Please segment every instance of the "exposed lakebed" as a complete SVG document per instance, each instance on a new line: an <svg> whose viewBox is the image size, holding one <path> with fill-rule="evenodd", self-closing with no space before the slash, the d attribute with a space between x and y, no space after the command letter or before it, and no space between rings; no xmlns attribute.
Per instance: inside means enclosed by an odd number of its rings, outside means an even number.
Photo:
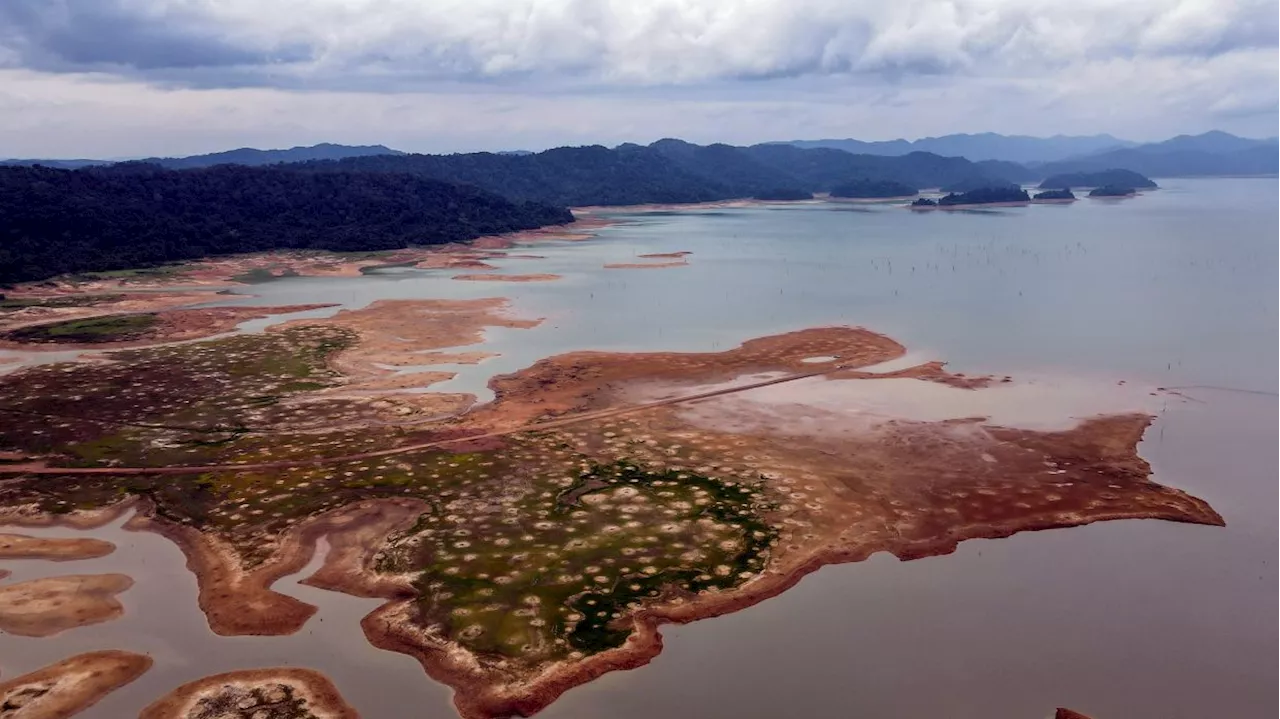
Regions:
<svg viewBox="0 0 1280 719"><path fill-rule="evenodd" d="M887 206L853 214L815 203L629 216L591 242L538 245L545 260L498 261L502 271L556 273L560 282L501 285L447 281L452 272L394 269L361 278L288 278L252 287L250 304L269 306L337 301L357 309L376 299L479 298L502 294L521 316L546 317L538 327L488 329L483 350L500 356L454 367L459 375L431 390L475 393L483 400L486 379L572 349L724 351L751 337L827 324L859 324L886 333L957 371L1085 377L1096 387L1225 386L1264 394L1187 389L1138 408L1161 414L1141 448L1160 481L1206 498L1227 518L1227 529L1145 522L1119 522L962 545L957 555L900 564L886 557L824 570L788 592L738 614L666 630L669 649L645 670L614 674L565 695L545 716L651 716L653 701L677 714L776 716L781 707L802 707L804 713L924 716L961 706L954 716L1039 715L1062 703L1099 716L1163 716L1196 700L1238 716L1263 716L1274 659L1274 566L1262 564L1274 535L1275 459L1258 424L1274 438L1274 300L1275 219L1272 180L1175 183L1126 205L1021 208L925 217ZM173 624L169 657L189 669L178 678L160 653L151 672L84 714L117 717L200 675L247 667L299 663L325 672L364 716L401 716L396 707L423 706L425 716L450 716L446 689L427 680L411 659L364 645L357 619L377 603L299 587L322 611L291 637L216 637L202 624L191 582L186 618ZM89 648L147 649L121 636L143 602L158 600L138 573L108 568L129 550L119 537L105 536L122 547L115 556L57 567L57 573L122 571L138 583L122 596L125 618L38 641L0 637L4 657L21 656L30 666L5 666L7 676ZM693 251L689 265L675 272L602 273L602 265L675 250ZM319 666L316 649L296 645L313 634L346 648ZM969 610L947 600L957 595L1007 610ZM1018 615L1028 604L1016 588L1034 586L1034 616ZM34 562L6 562L18 570L10 582L30 577ZM1098 681L1106 667L1131 673L1109 684ZM991 667L1022 670L1015 688ZM397 667L374 678L364 670L376 662ZM1179 453L1162 449L1165 431L1178 438ZM1153 688L1172 684L1198 690L1161 694ZM181 555L169 545L170 565L182 574ZM1208 632L1204 605L1220 607ZM211 646L253 646L250 652L216 650ZM1142 627L1140 636L1100 628ZM1236 233L1223 240L1216 228L1230 225ZM1081 647L1081 632L1097 642Z"/></svg>

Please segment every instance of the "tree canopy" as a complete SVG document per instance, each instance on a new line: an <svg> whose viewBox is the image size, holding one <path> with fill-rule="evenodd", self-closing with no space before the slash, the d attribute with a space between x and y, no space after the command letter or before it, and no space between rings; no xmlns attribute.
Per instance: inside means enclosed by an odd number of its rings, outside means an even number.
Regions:
<svg viewBox="0 0 1280 719"><path fill-rule="evenodd" d="M147 164L127 163L108 167L65 170L40 167L0 167L0 284L42 279L61 274L143 267L208 256L289 248L309 248L342 251L383 250L460 241L486 235L573 221L565 208L530 202L513 202L483 190L401 173L334 172L321 174L227 165L203 169L174 171Z"/></svg>

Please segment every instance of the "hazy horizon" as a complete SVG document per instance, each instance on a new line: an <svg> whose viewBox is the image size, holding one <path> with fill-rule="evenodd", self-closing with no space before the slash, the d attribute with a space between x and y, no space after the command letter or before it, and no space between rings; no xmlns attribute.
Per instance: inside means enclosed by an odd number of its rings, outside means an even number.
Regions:
<svg viewBox="0 0 1280 719"><path fill-rule="evenodd" d="M696 143L750 144L774 140L834 138L881 140L986 132L1039 136L1109 134L1140 142L1217 129L1248 137L1273 137L1278 119L1275 4L1256 0L1221 5L1181 0L1138 0L1122 5L1096 0L1068 3L1013 0L881 3L765 0L747 5L706 0L667 0L637 5L558 0L411 2L407 0L282 0L266 6L247 0L62 0L11 0L0 5L0 157L88 157L185 156L241 147L277 148L319 143L378 144L418 152L530 149L679 137Z"/></svg>

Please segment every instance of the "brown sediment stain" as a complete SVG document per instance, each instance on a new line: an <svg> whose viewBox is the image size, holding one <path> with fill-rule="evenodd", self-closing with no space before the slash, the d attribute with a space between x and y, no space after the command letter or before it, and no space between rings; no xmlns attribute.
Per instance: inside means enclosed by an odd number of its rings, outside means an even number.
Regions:
<svg viewBox="0 0 1280 719"><path fill-rule="evenodd" d="M144 329L100 342L64 342L56 340L37 340L15 339L12 334L0 335L0 349L42 350L61 351L71 349L113 349L139 347L161 343L187 341L228 332L244 321L276 315L333 307L333 304L304 304L273 307L223 307L192 309L172 309L154 312L155 323ZM29 323L24 328L38 327L44 324L53 324L70 320L60 319L53 322ZM92 316L111 317L112 313Z"/></svg>
<svg viewBox="0 0 1280 719"><path fill-rule="evenodd" d="M658 259L683 258L694 253L690 251L674 251L676 252L656 253L644 254L638 255L639 258L648 259Z"/></svg>
<svg viewBox="0 0 1280 719"><path fill-rule="evenodd" d="M138 719L255 719L271 717L281 719L358 719L359 715L343 698L335 686L325 675L313 670L296 667L275 667L234 671L205 677L182 685L145 708Z"/></svg>
<svg viewBox="0 0 1280 719"><path fill-rule="evenodd" d="M45 637L70 629L111 620L123 614L123 608L115 596L131 587L134 580L123 574L96 574L92 575L70 575L34 579L0 586L0 630L22 636Z"/></svg>
<svg viewBox="0 0 1280 719"><path fill-rule="evenodd" d="M1067 708L1060 707L1055 710L1054 719L1091 719L1089 716L1072 710Z"/></svg>
<svg viewBox="0 0 1280 719"><path fill-rule="evenodd" d="M513 274L509 275L501 274L470 274L456 275L451 279L465 281L513 282L533 282L552 281L562 279L559 274Z"/></svg>
<svg viewBox="0 0 1280 719"><path fill-rule="evenodd" d="M153 663L151 657L118 650L104 650L77 655L0 684L0 715L7 719L64 719L89 708L111 692L135 680L149 669Z"/></svg>
<svg viewBox="0 0 1280 719"><path fill-rule="evenodd" d="M115 545L108 541L92 538L49 538L7 533L0 533L0 559L40 559L56 561L65 561L95 558L105 556L115 550Z"/></svg>

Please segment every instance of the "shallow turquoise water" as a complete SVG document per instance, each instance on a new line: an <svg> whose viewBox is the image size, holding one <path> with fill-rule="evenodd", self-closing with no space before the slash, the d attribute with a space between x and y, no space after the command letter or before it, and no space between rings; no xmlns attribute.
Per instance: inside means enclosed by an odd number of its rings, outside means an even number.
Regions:
<svg viewBox="0 0 1280 719"><path fill-rule="evenodd" d="M526 249L547 259L501 261L502 272L563 274L559 282L513 284L452 282L453 271L396 270L350 279L292 278L249 287L255 298L227 300L265 305L335 301L357 308L379 298L510 297L515 314L547 318L534 330L490 330L488 346L503 355L470 368L442 388L481 392L489 375L519 369L542 357L574 349L715 350L766 334L826 324L856 324L886 333L920 354L967 372L1069 374L1184 388L1193 399L1163 413L1140 448L1161 481L1203 496L1227 518L1227 529L1130 520L965 544L952 556L902 563L888 557L821 570L784 595L734 615L665 630L667 648L648 668L613 674L570 692L541 716L557 719L704 717L1020 718L1045 716L1066 705L1104 719L1271 717L1276 713L1277 296L1277 180L1271 179L1165 180L1165 188L1134 199L953 213L913 213L899 207L817 204L623 215L594 241L543 243ZM323 668L367 718L448 717L447 694L402 657L364 661L354 652L347 663L326 657ZM264 663L307 663L320 646L339 651L351 634L309 624L305 636L287 640L214 638L205 631L163 644L184 680L237 665L247 647L264 645ZM73 631L57 644L0 637L0 656L20 649L32 667L82 646L118 644L143 614L135 613L118 623ZM108 717L177 683L172 672L119 695L83 716ZM186 582L176 551L154 551L150 570L128 561L128 572L143 581ZM693 252L685 268L605 271L601 265L679 249ZM363 609L319 591L292 588L344 621ZM165 611L135 590L123 598L130 612L143 605L159 618ZM188 624L192 608L157 628Z"/></svg>

